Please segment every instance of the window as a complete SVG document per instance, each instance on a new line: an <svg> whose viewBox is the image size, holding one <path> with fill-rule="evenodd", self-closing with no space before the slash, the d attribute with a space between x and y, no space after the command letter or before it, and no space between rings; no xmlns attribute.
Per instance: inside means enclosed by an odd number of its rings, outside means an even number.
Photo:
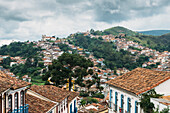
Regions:
<svg viewBox="0 0 170 113"><path fill-rule="evenodd" d="M14 97L15 97L15 109L18 109L18 93L16 93Z"/></svg>
<svg viewBox="0 0 170 113"><path fill-rule="evenodd" d="M65 99L64 101L64 111L65 109Z"/></svg>
<svg viewBox="0 0 170 113"><path fill-rule="evenodd" d="M76 113L76 100L74 100L74 113Z"/></svg>
<svg viewBox="0 0 170 113"><path fill-rule="evenodd" d="M118 98L118 94L119 93L115 92L115 111L117 111L117 104Z"/></svg>
<svg viewBox="0 0 170 113"><path fill-rule="evenodd" d="M70 106L70 113L72 113L72 103Z"/></svg>
<svg viewBox="0 0 170 113"><path fill-rule="evenodd" d="M3 97L4 98L3 105L3 112L6 113L6 92Z"/></svg>
<svg viewBox="0 0 170 113"><path fill-rule="evenodd" d="M124 97L122 93L121 98L121 111L120 109L121 113L123 113L124 105Z"/></svg>
<svg viewBox="0 0 170 113"><path fill-rule="evenodd" d="M138 113L138 103L139 102L135 101L135 113Z"/></svg>
<svg viewBox="0 0 170 113"><path fill-rule="evenodd" d="M61 112L63 112L63 102L61 102Z"/></svg>
<svg viewBox="0 0 170 113"><path fill-rule="evenodd" d="M24 106L24 91L21 91L21 106Z"/></svg>
<svg viewBox="0 0 170 113"><path fill-rule="evenodd" d="M8 107L9 111L7 112L11 113L12 111L12 95L9 95L8 98Z"/></svg>
<svg viewBox="0 0 170 113"><path fill-rule="evenodd" d="M110 106L112 109L111 103L112 105L112 89L110 89L110 100L109 98L110 102Z"/></svg>
<svg viewBox="0 0 170 113"><path fill-rule="evenodd" d="M127 112L130 113L131 113L131 99L129 97L127 100Z"/></svg>

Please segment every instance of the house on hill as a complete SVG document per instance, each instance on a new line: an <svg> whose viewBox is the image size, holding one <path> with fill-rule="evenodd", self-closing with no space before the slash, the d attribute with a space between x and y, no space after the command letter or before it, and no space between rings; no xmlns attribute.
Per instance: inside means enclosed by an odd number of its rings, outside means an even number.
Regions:
<svg viewBox="0 0 170 113"><path fill-rule="evenodd" d="M119 113L117 112L126 113L143 113L143 112L138 103L139 102L140 102L140 95L154 88L157 93L160 94L164 94L165 96L170 95L170 91L168 86L170 86L170 73L161 71L155 71L147 69L141 68L137 68L133 70L116 78L106 82L109 86L109 104L110 108L109 109L109 113Z"/></svg>
<svg viewBox="0 0 170 113"><path fill-rule="evenodd" d="M56 41L56 40L55 36L49 37L51 36L42 35L42 41L48 41L48 40L52 41Z"/></svg>

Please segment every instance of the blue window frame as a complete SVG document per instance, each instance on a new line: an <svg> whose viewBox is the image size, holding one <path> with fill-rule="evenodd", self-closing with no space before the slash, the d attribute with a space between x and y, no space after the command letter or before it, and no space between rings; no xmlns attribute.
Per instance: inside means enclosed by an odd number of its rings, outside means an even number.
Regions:
<svg viewBox="0 0 170 113"><path fill-rule="evenodd" d="M70 106L70 113L72 113L72 103Z"/></svg>
<svg viewBox="0 0 170 113"><path fill-rule="evenodd" d="M122 93L121 95L121 113L123 113L124 105L124 97Z"/></svg>
<svg viewBox="0 0 170 113"><path fill-rule="evenodd" d="M131 99L129 97L127 100L127 112L130 113L131 113Z"/></svg>
<svg viewBox="0 0 170 113"><path fill-rule="evenodd" d="M119 93L115 92L115 111L117 111L117 104L118 98L118 94Z"/></svg>
<svg viewBox="0 0 170 113"><path fill-rule="evenodd" d="M111 108L112 98L112 89L110 89L110 94L109 98L110 102L110 106Z"/></svg>
<svg viewBox="0 0 170 113"><path fill-rule="evenodd" d="M76 100L74 100L74 113L76 113Z"/></svg>
<svg viewBox="0 0 170 113"><path fill-rule="evenodd" d="M138 103L139 102L135 101L135 113L138 113Z"/></svg>

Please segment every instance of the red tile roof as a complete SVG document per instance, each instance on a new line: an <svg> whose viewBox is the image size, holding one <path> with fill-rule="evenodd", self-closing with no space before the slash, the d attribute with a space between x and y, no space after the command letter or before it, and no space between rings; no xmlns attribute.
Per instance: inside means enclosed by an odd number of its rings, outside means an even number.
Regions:
<svg viewBox="0 0 170 113"><path fill-rule="evenodd" d="M29 113L45 113L50 110L50 109L56 105L55 103L48 101L43 100L34 96L27 94L26 97L26 104L29 104Z"/></svg>
<svg viewBox="0 0 170 113"><path fill-rule="evenodd" d="M14 77L12 77L6 74L1 71L0 72L0 93L8 89L16 89L31 85L32 84L18 79Z"/></svg>
<svg viewBox="0 0 170 113"><path fill-rule="evenodd" d="M61 102L62 101L69 96L69 93L67 92L63 89L59 88L55 86L49 85L40 85L42 86L32 85L30 89L35 92L53 101L57 102Z"/></svg>
<svg viewBox="0 0 170 113"><path fill-rule="evenodd" d="M166 81L170 79L170 73L168 72L159 71L155 71L143 68L137 68L127 73L122 75L123 76L118 76L117 78L110 80L105 83L107 83L114 86L131 92L136 94L137 95L138 95L153 88Z"/></svg>

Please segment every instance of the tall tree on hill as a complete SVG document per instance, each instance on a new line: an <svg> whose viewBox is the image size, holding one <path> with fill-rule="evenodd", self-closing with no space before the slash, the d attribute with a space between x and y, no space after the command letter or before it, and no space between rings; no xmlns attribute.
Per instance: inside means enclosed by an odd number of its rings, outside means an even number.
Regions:
<svg viewBox="0 0 170 113"><path fill-rule="evenodd" d="M46 80L50 77L52 77L51 80L53 83L54 81L56 86L62 85L66 83L67 79L69 79L69 90L71 90L72 83L71 82L73 77L76 78L78 79L76 80L80 80L89 73L87 71L88 67L92 67L93 65L93 64L90 60L84 59L86 58L77 54L75 54L63 53L57 60L53 60L53 61L52 65L49 66L49 70L43 77L44 80Z"/></svg>

